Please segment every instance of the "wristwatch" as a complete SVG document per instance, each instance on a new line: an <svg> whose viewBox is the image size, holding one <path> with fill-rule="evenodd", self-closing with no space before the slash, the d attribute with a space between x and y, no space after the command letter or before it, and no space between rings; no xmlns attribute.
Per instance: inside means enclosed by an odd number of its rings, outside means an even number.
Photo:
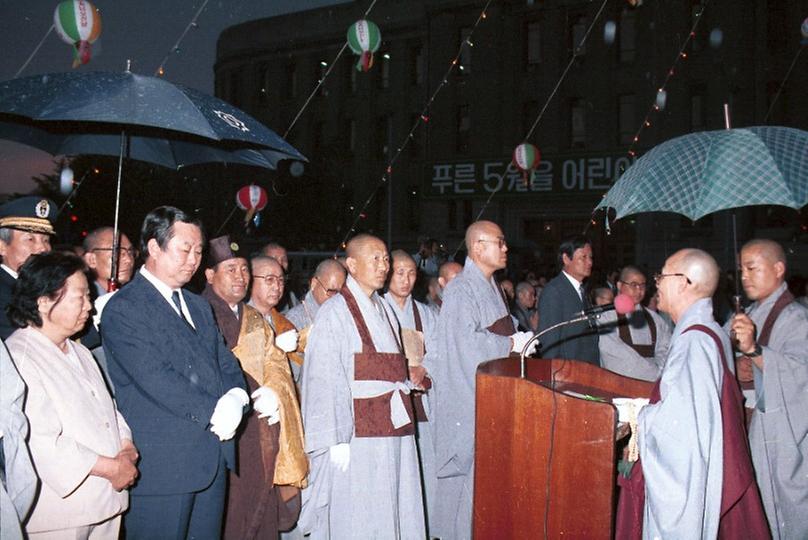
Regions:
<svg viewBox="0 0 808 540"><path fill-rule="evenodd" d="M743 353L746 357L753 358L758 357L762 355L762 349L760 345L756 344L754 349L750 352L747 352Z"/></svg>

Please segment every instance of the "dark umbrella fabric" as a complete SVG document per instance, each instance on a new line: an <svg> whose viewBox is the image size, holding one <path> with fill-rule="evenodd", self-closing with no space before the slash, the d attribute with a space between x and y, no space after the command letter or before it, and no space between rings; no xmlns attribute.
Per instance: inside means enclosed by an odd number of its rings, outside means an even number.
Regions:
<svg viewBox="0 0 808 540"><path fill-rule="evenodd" d="M217 141L228 151L246 148L271 150L290 159L306 160L304 156L277 134L246 113L217 98L159 78L138 75L130 72L111 73L105 72L67 72L33 76L0 83L0 113L5 114L3 121L10 122L24 118L36 121L35 127L46 130L54 123L72 122L79 133L109 133L110 128L127 131L127 135L139 135L143 129L146 136L159 136L169 139L187 136L194 136L210 141ZM159 134L149 133L149 128L160 129Z"/></svg>

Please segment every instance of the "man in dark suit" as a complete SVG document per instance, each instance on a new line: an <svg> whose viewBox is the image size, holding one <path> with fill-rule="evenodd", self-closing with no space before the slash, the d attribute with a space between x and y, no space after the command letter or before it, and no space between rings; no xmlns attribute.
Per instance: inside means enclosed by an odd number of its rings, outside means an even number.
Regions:
<svg viewBox="0 0 808 540"><path fill-rule="evenodd" d="M17 329L8 320L5 310L11 300L12 293L19 269L31 255L51 251L50 238L54 233L53 223L56 215L56 208L53 201L35 196L28 196L10 201L0 206L0 258L2 262L0 266L0 338L5 339Z"/></svg>
<svg viewBox="0 0 808 540"><path fill-rule="evenodd" d="M141 251L146 257L144 265L132 281L108 302L102 314L101 329L103 343L120 410L127 419L140 450L140 479L131 491L130 509L124 520L127 538L218 538L221 533L227 469L235 466L233 437L249 400L242 372L235 358L225 344L213 318L210 306L203 298L182 289L195 273L201 261L204 241L200 223L179 209L163 206L146 215L141 232Z"/></svg>
<svg viewBox="0 0 808 540"><path fill-rule="evenodd" d="M590 305L582 282L591 274L592 264L592 246L585 237L579 235L567 239L559 245L558 260L562 271L546 285L539 299L539 332L561 322L570 319ZM541 338L542 354L543 358L562 358L579 360L599 365L599 353L597 328L584 321L550 331Z"/></svg>

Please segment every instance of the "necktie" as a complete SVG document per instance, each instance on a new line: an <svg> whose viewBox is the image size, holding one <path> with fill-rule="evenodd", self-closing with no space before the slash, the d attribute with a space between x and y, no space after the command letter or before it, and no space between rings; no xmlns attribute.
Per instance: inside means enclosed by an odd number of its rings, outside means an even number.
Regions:
<svg viewBox="0 0 808 540"><path fill-rule="evenodd" d="M183 311L180 298L179 291L176 290L172 292L172 300L177 309L182 320L190 325L190 324Z"/></svg>
<svg viewBox="0 0 808 540"><path fill-rule="evenodd" d="M590 305L583 284L582 284L580 285L579 286L579 292L583 306L585 309L589 307L590 307Z"/></svg>

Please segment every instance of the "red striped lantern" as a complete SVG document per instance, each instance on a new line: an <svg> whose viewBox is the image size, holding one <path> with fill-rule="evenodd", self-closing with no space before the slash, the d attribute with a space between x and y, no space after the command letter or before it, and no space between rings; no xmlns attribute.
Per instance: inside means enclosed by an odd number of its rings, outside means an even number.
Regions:
<svg viewBox="0 0 808 540"><path fill-rule="evenodd" d="M516 168L522 172L524 181L527 185L528 179L528 175L537 168L540 162L541 156L539 149L535 146L529 143L522 143L515 148L512 161Z"/></svg>
<svg viewBox="0 0 808 540"><path fill-rule="evenodd" d="M252 184L241 188L237 193L236 198L237 205L243 210L247 212L245 219L245 224L249 222L257 212L262 211L266 206L268 202L268 195L265 189L259 186Z"/></svg>

